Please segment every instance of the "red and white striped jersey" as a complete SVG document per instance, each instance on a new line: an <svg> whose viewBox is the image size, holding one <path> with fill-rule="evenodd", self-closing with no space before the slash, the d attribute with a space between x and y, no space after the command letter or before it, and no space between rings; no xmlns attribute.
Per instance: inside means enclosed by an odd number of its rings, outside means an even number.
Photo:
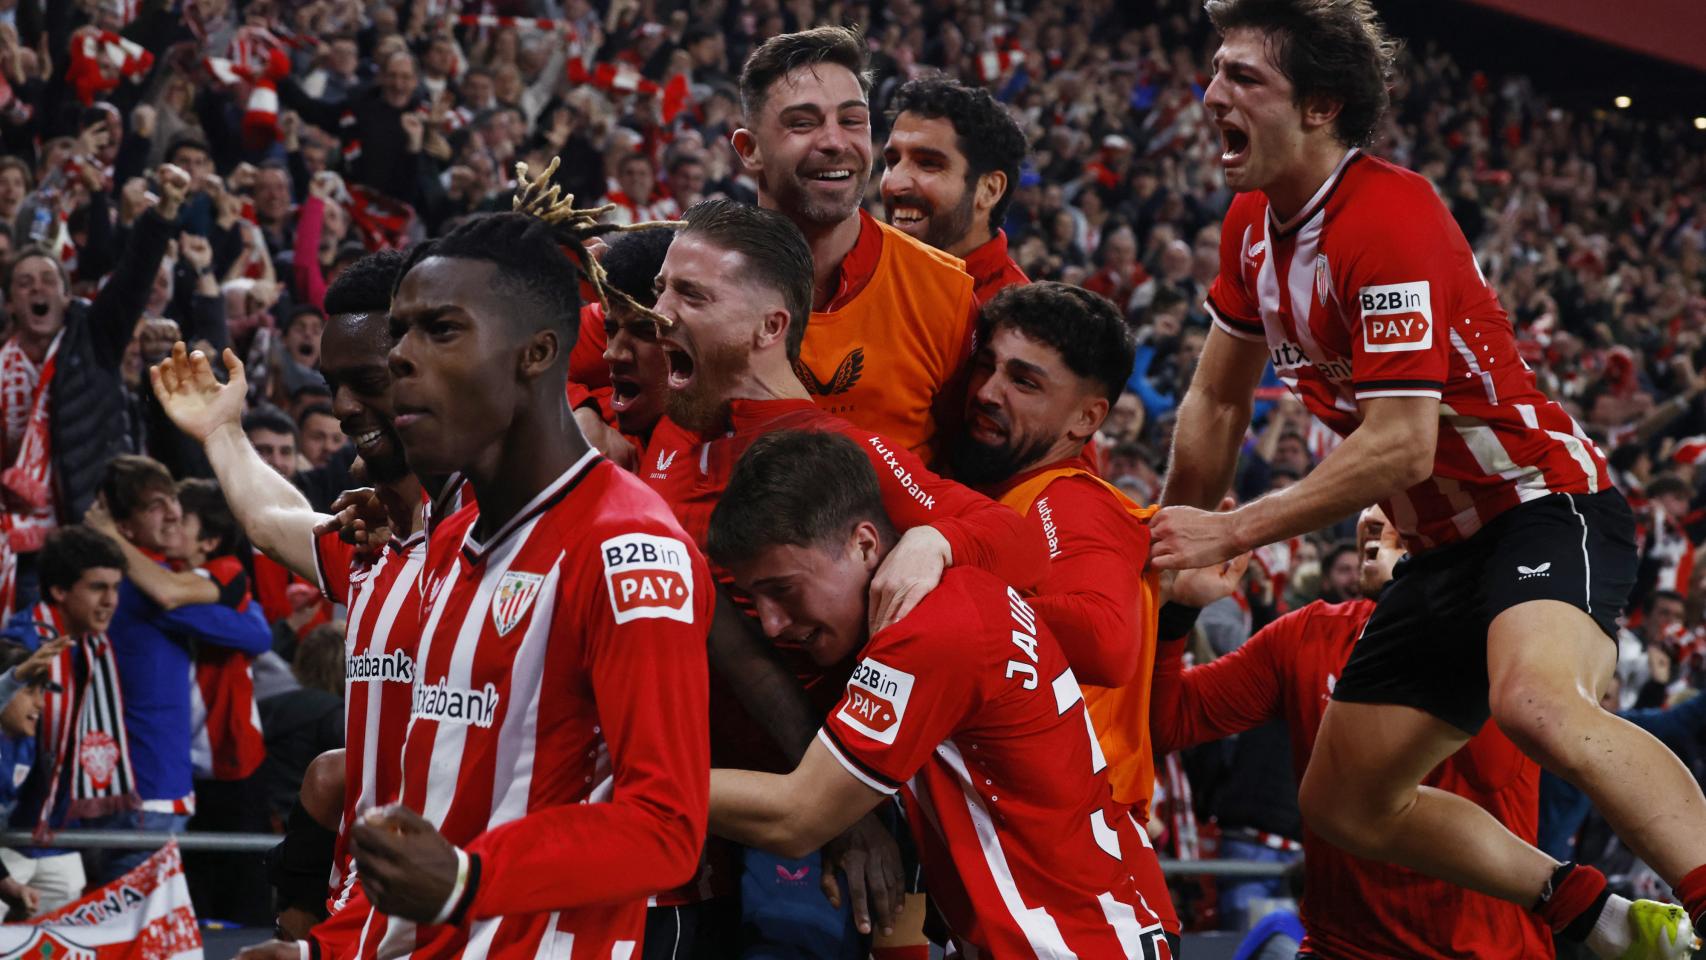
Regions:
<svg viewBox="0 0 1706 960"><path fill-rule="evenodd" d="M715 591L704 560L659 497L631 475L589 452L484 542L475 540L479 506L469 506L434 528L419 585L421 627L410 721L402 758L402 803L420 813L470 856L470 899L459 925L420 925L372 913L360 935L360 957L532 956L622 958L634 952L643 933L646 897L685 881L696 868L706 829L709 765L706 641Z"/></svg>
<svg viewBox="0 0 1706 960"><path fill-rule="evenodd" d="M405 541L392 539L376 557L364 559L336 533L318 535L314 545L318 585L326 598L348 610L346 640L345 794L334 858L328 912L337 913L348 901L353 880L349 870L347 827L364 811L396 800L400 787L400 758L409 719L412 687L416 676L415 648L418 638L418 575L426 557L426 535L419 531Z"/></svg>
<svg viewBox="0 0 1706 960"><path fill-rule="evenodd" d="M1382 503L1413 551L1466 538L1496 515L1524 501L1555 493L1595 492L1611 485L1603 455L1570 416L1537 388L1533 374L1518 354L1511 324L1479 270L1467 241L1429 182L1417 174L1352 149L1302 211L1285 223L1276 222L1265 194L1250 191L1235 198L1222 226L1220 272L1205 303L1219 329L1240 339L1267 343L1276 373L1316 417L1344 437L1362 422L1358 402L1383 397L1441 398L1439 438L1432 477Z"/></svg>
<svg viewBox="0 0 1706 960"><path fill-rule="evenodd" d="M1159 919L1137 890L1130 864L1145 850L1132 820L1112 798L1104 760L1076 680L1054 636L1019 594L984 571L954 566L909 615L870 639L842 698L818 736L851 774L878 792L902 794L931 893L957 938L972 956L1127 957L1166 960L1170 955Z"/></svg>

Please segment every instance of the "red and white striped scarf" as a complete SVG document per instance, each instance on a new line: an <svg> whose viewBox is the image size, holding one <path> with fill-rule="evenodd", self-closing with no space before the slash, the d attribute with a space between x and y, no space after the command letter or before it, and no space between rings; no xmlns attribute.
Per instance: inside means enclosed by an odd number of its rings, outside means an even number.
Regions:
<svg viewBox="0 0 1706 960"><path fill-rule="evenodd" d="M3 385L8 446L15 436L17 444L11 465L0 473L0 483L19 500L32 506L32 511L11 515L7 538L11 549L18 553L38 551L46 537L57 525L54 504L50 417L50 394L57 363L57 352L63 338L63 330L50 344L38 373L14 337L0 348L0 381ZM29 390L27 412L22 419L21 430L15 434L14 427L21 419L13 404L23 399L26 383ZM35 382L27 384L33 373Z"/></svg>
<svg viewBox="0 0 1706 960"><path fill-rule="evenodd" d="M68 820L101 816L141 806L128 749L119 676L110 639L103 633L80 635L52 664L50 678L60 691L49 690L45 698L39 736L44 755L52 758L47 796L34 831L38 842L48 840L54 829L50 821L70 762ZM29 610L42 643L63 635L64 621L59 612L47 603L38 603Z"/></svg>

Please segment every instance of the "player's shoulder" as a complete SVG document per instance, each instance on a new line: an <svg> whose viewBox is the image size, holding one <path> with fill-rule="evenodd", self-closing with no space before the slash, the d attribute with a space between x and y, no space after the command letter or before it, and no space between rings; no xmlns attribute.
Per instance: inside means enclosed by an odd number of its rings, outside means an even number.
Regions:
<svg viewBox="0 0 1706 960"><path fill-rule="evenodd" d="M578 497L566 497L552 509L566 537L588 541L598 541L625 533L642 533L689 540L666 501L637 476L599 456L588 468Z"/></svg>
<svg viewBox="0 0 1706 960"><path fill-rule="evenodd" d="M1009 639L1009 622L1016 606L1029 613L1029 607L1020 595L997 577L981 569L967 566L955 566L945 571L939 584L922 599L907 616L880 633L874 639L913 640L926 641L924 646L948 662L987 645L990 637L995 636L1004 643Z"/></svg>
<svg viewBox="0 0 1706 960"><path fill-rule="evenodd" d="M897 265L896 279L907 285L926 285L936 287L951 295L971 298L975 282L967 271L963 260L920 241L899 230L873 218L873 222L883 233L883 240L888 254Z"/></svg>
<svg viewBox="0 0 1706 960"><path fill-rule="evenodd" d="M1223 236L1231 229L1241 230L1245 227L1259 222L1266 214L1268 206L1267 197L1261 191L1252 190L1235 193L1224 217L1222 226Z"/></svg>
<svg viewBox="0 0 1706 960"><path fill-rule="evenodd" d="M1394 231L1436 224L1446 213L1446 207L1432 182L1422 175L1384 159L1359 153L1342 173L1342 181L1328 202L1332 228L1329 235L1352 233L1362 230Z"/></svg>

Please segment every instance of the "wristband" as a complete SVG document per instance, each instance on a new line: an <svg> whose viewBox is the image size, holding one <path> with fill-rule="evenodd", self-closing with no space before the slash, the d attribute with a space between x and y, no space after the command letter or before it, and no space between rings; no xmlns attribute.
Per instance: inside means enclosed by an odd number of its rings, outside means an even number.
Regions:
<svg viewBox="0 0 1706 960"><path fill-rule="evenodd" d="M1174 640L1182 638L1188 634L1194 626L1202 608L1169 601L1159 610L1157 629L1157 634L1160 640Z"/></svg>
<svg viewBox="0 0 1706 960"><path fill-rule="evenodd" d="M457 877L450 893L441 909L431 922L434 924L442 924L448 922L456 912L468 885L470 870L470 859L465 851L458 847L454 848L457 859Z"/></svg>

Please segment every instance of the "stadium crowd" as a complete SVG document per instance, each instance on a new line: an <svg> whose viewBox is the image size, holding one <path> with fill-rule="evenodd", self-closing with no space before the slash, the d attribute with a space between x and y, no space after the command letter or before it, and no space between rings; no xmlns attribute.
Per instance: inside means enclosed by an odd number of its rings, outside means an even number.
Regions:
<svg viewBox="0 0 1706 960"><path fill-rule="evenodd" d="M678 219L705 200L760 201L742 67L765 40L821 24L861 24L872 71L867 213L968 262L1001 246L1024 278L1080 287L1107 299L1136 332L1136 350L1082 459L1135 504L1159 503L1176 419L1214 318L1205 302L1222 264L1221 224L1234 197L1221 175L1222 137L1202 103L1218 39L1196 0L1058 2L659 0L0 0L0 255L6 323L0 363L4 451L0 600L11 616L0 658L21 706L0 713L0 753L31 773L0 793L14 829L85 827L280 831L310 818L335 831L360 791L316 812L306 798L321 754L344 745L346 669L385 669L386 651L345 658L345 634L366 611L312 553L279 545L304 515L354 516L347 489L390 482L374 461L402 457L357 400L385 362L354 363L362 333L334 318L381 313L402 262L369 255L443 237L529 197L520 164L611 225ZM1456 59L1431 43L1406 48L1369 152L1425 175L1443 199L1510 317L1523 363L1598 445L1637 516L1640 563L1606 707L1658 733L1706 778L1706 564L1693 561L1706 529L1706 157L1677 124L1554 102L1528 78ZM1237 730L1181 725L1153 764L1148 833L1163 857L1299 860L1305 837L1285 723L1298 717L1278 708ZM1205 607L1187 647L1162 631L1157 676L1229 655L1290 612L1367 597L1376 540L1351 515L1318 532L1259 548L1232 594ZM659 402L639 385L681 364L643 349L601 310L585 322L569 372L593 370L576 399L589 440L664 480ZM180 341L212 358L229 348L243 361L242 433L261 461L301 491L275 490L167 408L149 374ZM1268 370L1235 473L1239 503L1300 481L1340 442ZM1669 888L1615 839L1581 793L1549 775L1541 777L1538 844L1557 859L1598 863L1623 895L1665 897ZM15 914L50 910L124 871L145 853L91 859L40 847L0 853L0 897ZM668 230L605 234L602 277L582 294L642 319L685 290L663 266ZM187 859L200 915L270 926L276 910L262 865L232 854ZM1189 881L1172 885L1184 927L1242 929L1291 892L1289 881ZM779 369L820 397L848 391L881 361L838 342L797 341ZM938 433L958 410L909 431L885 411L858 425L896 438L904 463L948 463L947 474L1010 502ZM893 362L922 366L968 342L972 314L1006 284L968 267L975 282L928 292L953 323ZM957 562L997 550L1003 527L930 482L908 490L964 512L946 536ZM955 124L958 158L918 150L895 114ZM969 112L931 76L989 92L1024 138ZM281 903L287 933L303 933L325 906L303 897ZM944 190L936 163L965 167L963 188ZM829 232L806 236L822 280ZM860 292L844 290L815 308L832 313ZM705 212L685 233L721 237ZM705 502L714 560L719 529Z"/></svg>

